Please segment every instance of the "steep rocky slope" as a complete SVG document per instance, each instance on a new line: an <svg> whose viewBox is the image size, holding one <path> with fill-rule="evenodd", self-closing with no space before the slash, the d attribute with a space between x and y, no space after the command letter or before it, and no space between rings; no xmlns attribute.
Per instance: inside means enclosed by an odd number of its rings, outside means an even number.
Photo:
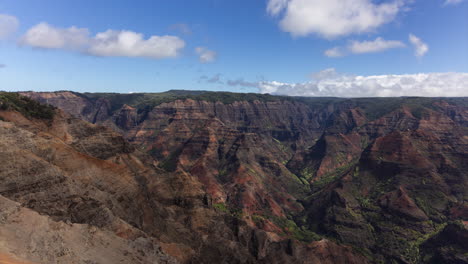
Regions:
<svg viewBox="0 0 468 264"><path fill-rule="evenodd" d="M160 168L150 156L138 150L116 133L100 126L93 125L48 107L22 108L34 103L13 94L1 94L0 104L4 110L0 112L0 156L2 163L0 174L0 256L11 261L29 261L33 263L263 263L302 263L306 261L326 263L361 263L366 260L349 247L325 239L308 244L280 238L277 234L249 226L240 217L217 207L197 177L182 170L168 172ZM42 112L51 114L44 117Z"/></svg>
<svg viewBox="0 0 468 264"><path fill-rule="evenodd" d="M118 215L126 222L140 223L138 229L157 234L163 249L196 262L212 262L225 255L225 262L259 262L263 261L323 263L414 263L436 261L441 258L450 263L464 263L463 257L467 250L463 246L444 248L440 244L450 226L465 227L456 221L467 221L468 159L468 110L466 98L383 98L377 99L295 98L261 95L174 91L161 94L80 94L69 92L43 93L22 93L41 102L48 103L89 122L104 125L121 135L132 144L128 146L123 139L114 139L106 144L100 143L97 136L88 136L69 145L80 151L104 160L115 159L115 151L122 149L154 166L151 171L159 176L143 177L147 200L158 200L163 211L149 217L161 217L183 227L159 227L154 221L148 224L125 218L129 210ZM166 212L167 208L177 208L172 216ZM159 178L156 184L152 184L153 178ZM195 242L201 237L203 242Z"/></svg>

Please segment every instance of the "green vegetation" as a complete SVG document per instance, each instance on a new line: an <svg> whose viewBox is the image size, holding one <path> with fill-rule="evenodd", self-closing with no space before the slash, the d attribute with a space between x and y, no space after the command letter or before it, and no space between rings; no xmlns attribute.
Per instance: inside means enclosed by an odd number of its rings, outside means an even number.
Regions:
<svg viewBox="0 0 468 264"><path fill-rule="evenodd" d="M303 227L300 228L296 226L292 226L292 236L297 240L305 242L311 242L320 240L321 238L318 234Z"/></svg>
<svg viewBox="0 0 468 264"><path fill-rule="evenodd" d="M355 178L359 177L359 167L360 166L356 165L353 175L354 179Z"/></svg>
<svg viewBox="0 0 468 264"><path fill-rule="evenodd" d="M218 210L222 212L228 213L229 211L227 207L224 203L215 203L217 204L213 204L213 207Z"/></svg>
<svg viewBox="0 0 468 264"><path fill-rule="evenodd" d="M309 185L309 181L308 183L307 179L303 178L304 177L300 177L296 175L295 175L300 181L302 184L308 186Z"/></svg>
<svg viewBox="0 0 468 264"><path fill-rule="evenodd" d="M303 226L299 227L297 225L294 221L290 219L271 216L267 217L275 224L279 227L284 230L285 234L290 236L295 239L300 241L307 242L317 241L321 239L321 236Z"/></svg>
<svg viewBox="0 0 468 264"><path fill-rule="evenodd" d="M369 249L360 247L353 245L351 245L352 249L359 254L363 255L364 256L369 260L374 261L375 264L376 263L383 263L381 262L375 262L376 261L373 256L371 251Z"/></svg>
<svg viewBox="0 0 468 264"><path fill-rule="evenodd" d="M289 147L279 140L273 137L274 142L278 144L279 147L282 152L288 152L289 148ZM285 164L289 161L285 160L287 161L283 162L283 164Z"/></svg>
<svg viewBox="0 0 468 264"><path fill-rule="evenodd" d="M434 236L440 233L447 225L447 223L441 223L443 224L436 225L433 232L425 233L427 234L422 234L415 240L408 242L409 246L405 252L405 257L412 263L420 263L420 246L429 239Z"/></svg>
<svg viewBox="0 0 468 264"><path fill-rule="evenodd" d="M6 110L17 111L24 115L25 117L30 118L44 119L48 120L52 120L55 114L55 107L49 105L45 105L38 103L38 102L27 97L22 96L17 93L0 92L0 110Z"/></svg>
<svg viewBox="0 0 468 264"><path fill-rule="evenodd" d="M228 173L227 169L223 168L222 168L218 170L218 177L222 179L226 177L227 175L228 177Z"/></svg>
<svg viewBox="0 0 468 264"><path fill-rule="evenodd" d="M446 221L447 217L436 209L434 208L438 207L443 207L447 206L449 198L445 196L445 194L437 190L433 189L428 191L420 192L416 192L414 195L414 199L418 207L423 210L425 214L429 216L433 219L437 219L440 221Z"/></svg>
<svg viewBox="0 0 468 264"><path fill-rule="evenodd" d="M173 152L165 159L159 164L159 167L169 172L174 172L177 168L178 158L180 155L182 151L182 149L178 149Z"/></svg>
<svg viewBox="0 0 468 264"><path fill-rule="evenodd" d="M321 236L303 226L299 227L292 219L284 218L271 215L264 215L253 214L251 217L253 222L259 224L263 222L267 219L271 221L283 230L283 235L287 236L300 241L307 242L317 241L321 239ZM217 203L212 206L218 211L226 213L234 217L241 219L243 216L242 209L238 208L227 205L224 203Z"/></svg>
<svg viewBox="0 0 468 264"><path fill-rule="evenodd" d="M436 229L436 231L427 236L425 241L421 242L419 249L421 253L420 262L418 263L441 263L445 259L447 263L452 263L446 260L450 260L445 258L440 259L438 255L443 252L443 255L448 256L458 256L460 260L464 257L468 257L468 252L466 249L466 239L463 238L466 233L466 229L461 219L454 221L450 221ZM454 263L464 263L463 261L453 262ZM433 236L437 239L432 240Z"/></svg>
<svg viewBox="0 0 468 264"><path fill-rule="evenodd" d="M356 199L359 203L361 207L361 208L370 210L374 210L379 207L377 207L373 204L371 199L368 197L357 196Z"/></svg>
<svg viewBox="0 0 468 264"><path fill-rule="evenodd" d="M102 98L110 101L111 105L111 111L114 111L120 108L125 104L135 107L142 111L150 109L161 104L171 102L177 100L184 100L189 99L212 102L220 102L226 104L230 104L239 101L246 101L251 102L257 100L263 102L271 101L292 100L292 97L273 96L268 94L243 93L220 92L200 91L178 90L170 90L170 91L159 93L137 93L129 94L107 93L90 93L76 94L92 101L95 101Z"/></svg>
<svg viewBox="0 0 468 264"><path fill-rule="evenodd" d="M266 219L264 217L260 215L255 214L251 216L251 217L255 224L256 222L257 224L262 222Z"/></svg>
<svg viewBox="0 0 468 264"><path fill-rule="evenodd" d="M431 206L423 199L419 197L415 197L415 201L417 206L427 215L431 215L436 210L433 210Z"/></svg>
<svg viewBox="0 0 468 264"><path fill-rule="evenodd" d="M213 204L213 208L214 208L219 211L226 213L232 216L233 217L241 219L243 216L243 214L242 209L235 207L227 205L224 203L215 203L217 204Z"/></svg>
<svg viewBox="0 0 468 264"><path fill-rule="evenodd" d="M382 214L380 207L376 205L376 201L367 197L362 197L358 196L356 198L361 206L364 210L359 213L371 224L371 232L375 233L375 230L380 230L378 234L377 247L391 254L400 256L409 263L421 263L421 255L420 248L427 240L441 232L448 223L436 223L430 220L418 223L416 226L414 221L396 215L392 215L390 220L385 214Z"/></svg>
<svg viewBox="0 0 468 264"><path fill-rule="evenodd" d="M315 172L316 171L309 167L304 168L300 173L300 177L301 176L307 180L308 181L310 181L313 177Z"/></svg>
<svg viewBox="0 0 468 264"><path fill-rule="evenodd" d="M420 251L420 246L432 237L440 233L445 227L447 223L438 224L436 225L429 221L428 225L433 225L433 232L421 233L410 228L404 228L400 226L389 223L391 222L383 223L378 224L381 226L389 226L386 228L391 228L392 232L382 234L379 241L380 247L397 252L404 259L409 263L421 263L420 260L421 256Z"/></svg>
<svg viewBox="0 0 468 264"><path fill-rule="evenodd" d="M357 161L357 160L353 161L352 161L346 165L339 167L333 171L326 174L316 181L312 182L311 187L315 190L319 190L331 183L340 178L346 173L354 166L356 165Z"/></svg>

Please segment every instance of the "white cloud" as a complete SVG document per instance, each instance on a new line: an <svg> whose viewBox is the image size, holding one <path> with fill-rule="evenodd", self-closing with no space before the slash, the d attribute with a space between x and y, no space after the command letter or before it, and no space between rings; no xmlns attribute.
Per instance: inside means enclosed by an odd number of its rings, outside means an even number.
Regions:
<svg viewBox="0 0 468 264"><path fill-rule="evenodd" d="M425 43L419 38L412 34L409 35L409 40L412 45L414 46L415 50L415 56L420 57L424 56L429 50L429 48L427 44Z"/></svg>
<svg viewBox="0 0 468 264"><path fill-rule="evenodd" d="M195 51L199 56L199 61L202 63L206 63L213 62L215 61L217 57L217 53L204 47L197 47L196 46Z"/></svg>
<svg viewBox="0 0 468 264"><path fill-rule="evenodd" d="M185 46L185 42L176 36L152 36L148 39L144 39L143 34L130 31L119 31L109 30L105 32L98 33L94 38L88 52L93 55L102 56L142 57L158 59L178 56L181 49Z"/></svg>
<svg viewBox="0 0 468 264"><path fill-rule="evenodd" d="M4 14L0 14L0 39L4 39L6 38L16 31L19 25L19 21L16 17Z"/></svg>
<svg viewBox="0 0 468 264"><path fill-rule="evenodd" d="M306 36L311 34L315 34L329 39L352 34L369 32L373 31L379 27L394 20L396 16L404 7L404 0L394 0L385 3L375 4L370 0L269 0L267 7L267 12L272 15L277 16L281 16L280 27L283 31L288 32L294 36Z"/></svg>
<svg viewBox="0 0 468 264"><path fill-rule="evenodd" d="M406 47L403 42L394 40L386 40L380 37L379 37L374 40L370 41L350 41L346 47L335 47L327 50L323 53L329 57L341 57L345 56L349 54L355 54L374 53L381 52L389 49Z"/></svg>
<svg viewBox="0 0 468 264"><path fill-rule="evenodd" d="M453 5L458 4L464 1L465 0L446 0L445 3L445 5Z"/></svg>
<svg viewBox="0 0 468 264"><path fill-rule="evenodd" d="M71 27L66 29L56 28L46 23L41 23L29 29L21 39L20 42L25 45L27 45L38 48L53 49L57 49L78 50L88 45L91 40L89 36L90 34L88 30L84 28Z"/></svg>
<svg viewBox="0 0 468 264"><path fill-rule="evenodd" d="M37 48L71 50L97 56L139 57L144 57L158 59L178 56L185 43L182 39L174 36L152 36L145 40L143 34L130 31L122 31L110 30L99 33L92 37L88 29L75 27L65 28L58 28L45 23L40 23L27 31L20 41L21 44Z"/></svg>
<svg viewBox="0 0 468 264"><path fill-rule="evenodd" d="M327 50L323 53L328 57L334 57L332 58L342 57L346 55L341 47L334 47L332 48Z"/></svg>
<svg viewBox="0 0 468 264"><path fill-rule="evenodd" d="M268 4L267 5L267 12L273 15L276 15L286 8L289 2L289 0L269 0Z"/></svg>
<svg viewBox="0 0 468 264"><path fill-rule="evenodd" d="M265 93L294 96L353 97L387 97L410 96L445 97L468 96L468 73L426 73L414 74L362 76L345 74L341 74L332 69L327 69L312 75L313 80L308 82L300 83L286 83L275 81L265 81L259 82L255 85L261 93Z"/></svg>
<svg viewBox="0 0 468 264"><path fill-rule="evenodd" d="M361 41L363 42L356 41L352 41L349 46L349 50L353 53L355 54L370 53L380 52L386 50L396 48L400 48L405 47L405 44L400 41L390 40L384 40L383 38L379 37L372 41Z"/></svg>

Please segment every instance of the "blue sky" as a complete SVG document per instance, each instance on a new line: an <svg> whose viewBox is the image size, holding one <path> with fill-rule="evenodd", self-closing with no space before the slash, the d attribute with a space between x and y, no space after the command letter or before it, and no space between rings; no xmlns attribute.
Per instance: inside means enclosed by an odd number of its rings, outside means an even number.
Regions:
<svg viewBox="0 0 468 264"><path fill-rule="evenodd" d="M68 90L98 92L158 92L171 89L220 90L247 92L266 92L296 95L377 96L426 94L428 95L467 96L468 86L468 34L468 1L422 0L340 0L200 0L196 1L178 0L142 0L138 1L84 0L69 1L57 0L0 0L0 90ZM137 38L135 46L126 47L124 42L114 43L122 32L132 32L130 39ZM441 78L451 93L440 89ZM350 17L345 10L351 10L361 17ZM99 40L95 35L104 31L103 40ZM359 76L366 78L366 85L359 81ZM16 18L16 25L6 18ZM158 39L152 42L146 41L153 36ZM417 75L426 74L423 82ZM415 37L413 44L409 38L411 33ZM82 30L73 32L71 26ZM381 76L376 83L375 75Z"/></svg>

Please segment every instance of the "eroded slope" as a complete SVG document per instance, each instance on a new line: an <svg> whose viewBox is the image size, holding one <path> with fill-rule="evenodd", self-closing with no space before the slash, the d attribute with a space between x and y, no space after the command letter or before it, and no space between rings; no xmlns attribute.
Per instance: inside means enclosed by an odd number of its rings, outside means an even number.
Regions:
<svg viewBox="0 0 468 264"><path fill-rule="evenodd" d="M40 100L49 102L89 121L105 125L122 134L140 151L150 155L156 167L178 180L174 191L183 196L194 190L199 190L197 203L215 209L224 219L204 215L196 223L228 223L234 232L233 240L238 240L256 262L268 260L276 251L285 253L283 261L305 260L303 248L314 248L314 256L331 248L330 239L353 248L348 253L321 259L324 263L334 257L348 256L344 259L332 261L362 261L356 255L364 255L370 263L416 263L437 259L440 255L431 255L427 247L437 245L438 234L453 222L468 220L466 205L468 185L467 171L468 157L467 137L468 111L466 98L429 98L321 99L254 97L250 95L231 95L195 94L183 95L179 92L169 98L158 95L96 95L66 94L74 98L61 99L66 95L58 93L27 95ZM184 208L180 213L192 210L192 203L177 197L177 204ZM71 110L66 104L68 100L86 100ZM445 250L444 259L458 259L448 255L456 251ZM245 231L257 229L253 234L245 237ZM214 235L204 241L219 241Z"/></svg>

